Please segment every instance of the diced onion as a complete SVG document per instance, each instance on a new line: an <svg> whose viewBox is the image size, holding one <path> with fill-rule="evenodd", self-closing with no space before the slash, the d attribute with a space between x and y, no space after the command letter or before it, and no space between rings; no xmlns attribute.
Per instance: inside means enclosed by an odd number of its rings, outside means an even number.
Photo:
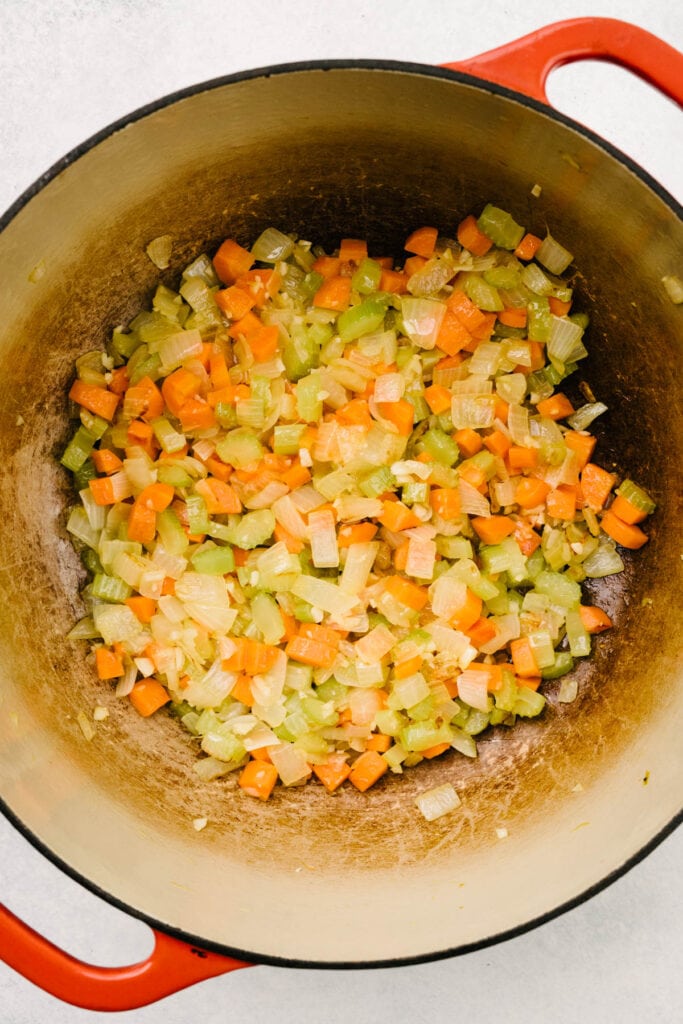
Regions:
<svg viewBox="0 0 683 1024"><path fill-rule="evenodd" d="M433 821L457 809L461 802L452 784L446 783L424 792L415 797L415 802L420 812L427 821Z"/></svg>

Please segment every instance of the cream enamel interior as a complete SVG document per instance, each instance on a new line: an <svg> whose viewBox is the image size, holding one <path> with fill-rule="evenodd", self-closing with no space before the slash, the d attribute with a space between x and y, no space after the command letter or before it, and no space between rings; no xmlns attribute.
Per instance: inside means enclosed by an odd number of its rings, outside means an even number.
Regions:
<svg viewBox="0 0 683 1024"><path fill-rule="evenodd" d="M677 601L680 590L680 310L669 302L659 280L680 266L681 223L665 200L624 164L576 130L511 97L455 79L395 68L337 67L263 75L199 91L114 131L64 169L26 203L0 236L3 314L0 330L0 448L2 521L0 565L0 797L42 845L88 882L160 924L246 955L326 963L379 961L436 955L516 929L578 897L638 854L681 811L683 702ZM102 342L147 300L159 274L144 254L145 243L162 232L175 238L168 284L190 258L232 234L245 244L269 223L335 244L342 235L368 236L372 251L398 254L408 229L429 222L453 231L460 217L491 200L543 235L546 225L578 256L577 306L591 311L590 360L581 373L611 410L597 425L601 464L628 471L660 501L647 548L628 559L624 576L594 587L619 627L579 669L580 697L571 707L556 703L557 684L548 685L549 707L542 721L492 733L474 763L454 754L382 783L364 795L346 789L331 799L314 786L281 790L264 806L243 795L233 779L205 785L192 772L193 744L163 713L146 722L96 682L82 646L62 639L80 612L77 588L83 577L64 530L69 483L55 462L69 434L65 398L75 356ZM460 790L462 808L431 825L422 820L413 803L415 794L448 779ZM106 703L111 716L86 743L75 717ZM200 834L191 825L198 815L210 820Z"/></svg>

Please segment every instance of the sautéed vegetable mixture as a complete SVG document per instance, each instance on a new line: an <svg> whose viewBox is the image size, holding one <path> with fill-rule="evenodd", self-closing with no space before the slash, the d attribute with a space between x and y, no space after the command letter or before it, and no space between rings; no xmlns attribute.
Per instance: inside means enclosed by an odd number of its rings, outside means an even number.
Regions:
<svg viewBox="0 0 683 1024"><path fill-rule="evenodd" d="M619 547L638 549L649 539L639 525L656 506L644 489L593 462L596 441L587 428L607 408L593 397L575 409L561 386L585 356L586 314L574 311L567 271L574 257L549 234L543 239L526 232L507 212L488 204L478 217L465 216L452 239L423 226L406 238L404 265L369 253L365 241L346 237L333 253L269 227L248 250L232 238L185 268L178 291L159 283L150 308L113 333L107 352L90 351L79 359L70 395L81 421L62 458L80 497L66 524L90 575L82 596L88 611L69 636L91 642L97 676L146 717L168 704L201 750L195 768L206 781L236 771L243 791L265 801L275 788L317 780L331 793L347 781L359 790L452 749L475 758L477 736L490 726L508 726L544 711L544 681L560 678L559 701L575 699L574 661L591 653L591 636L613 626L605 611L582 602L581 582L623 570ZM424 815L436 818L457 803L440 786Z"/></svg>

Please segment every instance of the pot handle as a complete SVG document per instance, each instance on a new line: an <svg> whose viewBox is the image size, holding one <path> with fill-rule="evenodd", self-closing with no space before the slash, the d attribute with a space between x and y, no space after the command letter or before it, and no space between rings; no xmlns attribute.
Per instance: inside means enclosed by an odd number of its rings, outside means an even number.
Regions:
<svg viewBox="0 0 683 1024"><path fill-rule="evenodd" d="M544 86L550 72L563 64L583 59L597 59L618 64L630 70L683 107L683 54L651 33L637 26L617 19L585 17L557 22L541 28L518 39L465 61L443 64L446 68L464 72L510 88L550 106Z"/></svg>
<svg viewBox="0 0 683 1024"><path fill-rule="evenodd" d="M148 958L132 965L112 968L90 965L73 957L40 935L0 903L0 958L26 978L60 1000L92 1011L121 1011L142 1007L200 981L241 968L254 965L197 947L154 930L155 946Z"/></svg>

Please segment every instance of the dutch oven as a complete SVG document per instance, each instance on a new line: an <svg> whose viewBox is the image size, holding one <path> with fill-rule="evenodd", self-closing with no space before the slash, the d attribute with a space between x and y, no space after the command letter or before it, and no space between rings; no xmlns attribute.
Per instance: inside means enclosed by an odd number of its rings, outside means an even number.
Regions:
<svg viewBox="0 0 683 1024"><path fill-rule="evenodd" d="M680 312L661 283L681 268L681 208L649 176L613 147L548 107L543 85L551 67L585 56L620 62L683 103L683 57L644 30L616 21L590 18L558 23L465 64L437 68L393 62L337 61L277 66L215 80L160 100L102 131L51 169L3 216L0 243L3 300L0 333L0 792L5 812L26 837L69 875L155 928L157 944L149 959L126 969L82 965L40 938L6 910L0 919L0 949L7 962L60 997L90 1008L125 1009L247 962L328 967L403 964L465 952L537 925L594 893L640 859L680 821L683 801L683 708L677 604L681 589L679 474L683 460L680 392ZM578 669L578 699L561 705L551 683L544 718L483 739L475 762L453 754L381 783L366 795L347 790L331 798L316 786L278 790L266 805L243 795L232 778L206 785L193 772L194 753L176 722L163 713L147 722L96 682L80 647L63 639L78 616L82 571L63 527L71 491L58 459L68 436L66 395L75 357L103 341L147 301L159 275L144 248L158 234L173 235L173 262L163 278L170 285L190 259L232 235L246 245L270 224L334 246L342 236L366 237L373 251L400 253L407 230L427 222L447 229L489 201L505 208L530 231L543 235L547 226L577 257L576 306L590 311L589 359L580 372L609 411L598 423L600 463L637 480L658 502L646 548L626 557L624 574L593 583L590 592L617 624ZM415 811L415 794L447 780L455 781L463 803L459 811L429 824ZM76 720L98 702L111 714L87 743ZM201 812L211 823L199 834L190 823Z"/></svg>

